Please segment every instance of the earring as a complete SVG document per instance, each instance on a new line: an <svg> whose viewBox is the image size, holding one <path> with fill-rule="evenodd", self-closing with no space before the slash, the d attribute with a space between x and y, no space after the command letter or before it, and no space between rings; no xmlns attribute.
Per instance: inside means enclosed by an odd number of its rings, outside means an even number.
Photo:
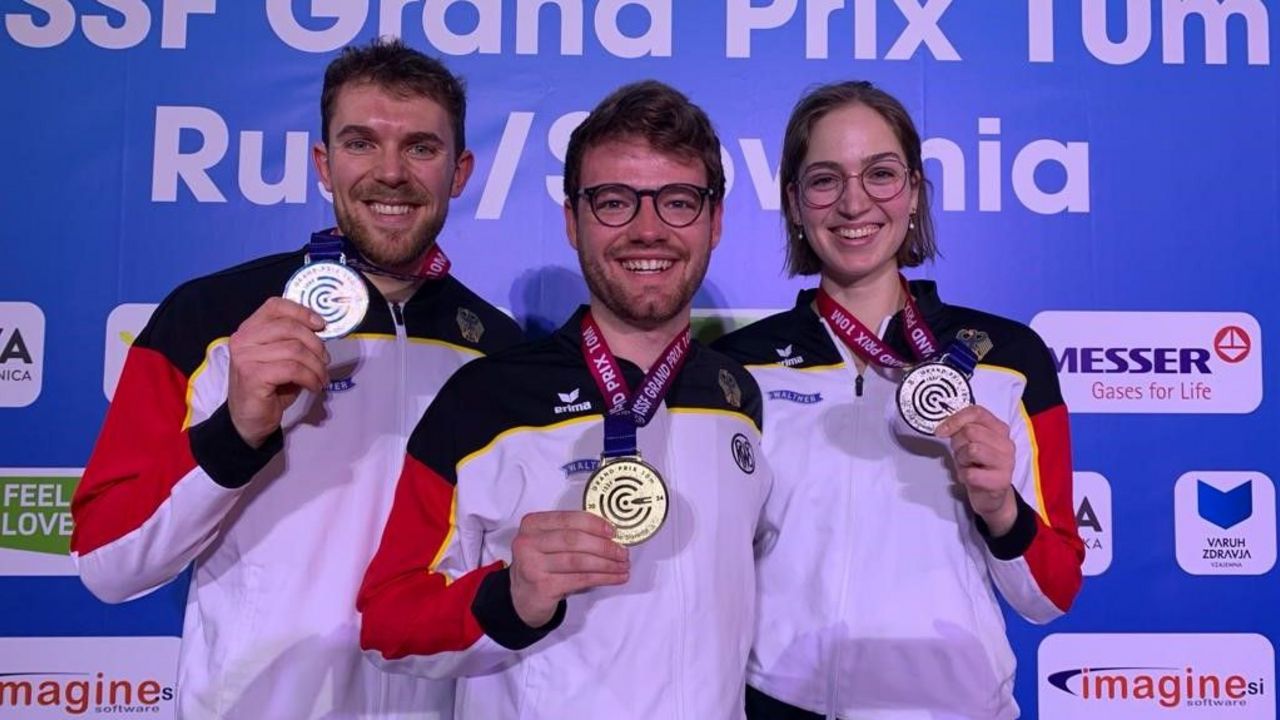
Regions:
<svg viewBox="0 0 1280 720"><path fill-rule="evenodd" d="M908 226L909 230L913 230L915 227L915 214L913 211L909 216L909 221Z"/></svg>

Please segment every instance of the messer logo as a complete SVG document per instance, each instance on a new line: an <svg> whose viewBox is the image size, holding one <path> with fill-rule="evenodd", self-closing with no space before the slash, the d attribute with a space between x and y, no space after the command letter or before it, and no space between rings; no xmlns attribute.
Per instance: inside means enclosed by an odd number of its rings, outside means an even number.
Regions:
<svg viewBox="0 0 1280 720"><path fill-rule="evenodd" d="M1220 329L1215 336L1213 345L1216 355L1225 362L1232 364L1238 363L1247 358L1252 348L1252 341L1249 335L1243 328L1234 325L1230 325Z"/></svg>

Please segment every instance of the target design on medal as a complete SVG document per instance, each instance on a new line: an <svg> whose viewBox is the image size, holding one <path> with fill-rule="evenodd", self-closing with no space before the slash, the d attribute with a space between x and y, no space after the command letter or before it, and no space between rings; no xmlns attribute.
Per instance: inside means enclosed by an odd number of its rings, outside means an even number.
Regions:
<svg viewBox="0 0 1280 720"><path fill-rule="evenodd" d="M343 264L325 261L308 264L294 273L286 285L284 297L317 312L326 322L325 329L317 333L322 338L327 339L341 337L352 331L363 319L369 303L368 292L358 274Z"/></svg>
<svg viewBox="0 0 1280 720"><path fill-rule="evenodd" d="M972 390L967 378L958 370L946 364L935 362L916 367L906 375L898 389L898 408L905 422L915 430L928 435L933 435L938 425L952 414L973 403Z"/></svg>
<svg viewBox="0 0 1280 720"><path fill-rule="evenodd" d="M668 503L665 485L657 471L642 461L628 458L605 463L589 478L584 495L583 506L585 510L605 519L615 528L614 541L624 545L632 545L642 542L656 533L665 520Z"/></svg>
<svg viewBox="0 0 1280 720"><path fill-rule="evenodd" d="M317 312L328 322L340 321L348 312L348 299L343 293L342 285L335 278L325 277L316 282L305 290L302 299L302 303Z"/></svg>

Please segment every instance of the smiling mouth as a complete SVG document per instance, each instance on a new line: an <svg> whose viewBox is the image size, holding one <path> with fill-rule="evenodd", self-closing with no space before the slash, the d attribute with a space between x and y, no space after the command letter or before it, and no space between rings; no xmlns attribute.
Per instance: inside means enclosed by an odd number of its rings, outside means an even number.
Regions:
<svg viewBox="0 0 1280 720"><path fill-rule="evenodd" d="M863 239L875 234L880 229L880 225L866 225L855 228L837 228L832 232L841 238L852 240Z"/></svg>
<svg viewBox="0 0 1280 720"><path fill-rule="evenodd" d="M674 261L669 259L631 259L619 261L623 268L629 272L641 274L655 274L660 273L670 268L674 265Z"/></svg>
<svg viewBox="0 0 1280 720"><path fill-rule="evenodd" d="M405 204L391 204L376 202L367 202L368 205L375 214L387 216L399 216L408 214L413 210L414 206Z"/></svg>

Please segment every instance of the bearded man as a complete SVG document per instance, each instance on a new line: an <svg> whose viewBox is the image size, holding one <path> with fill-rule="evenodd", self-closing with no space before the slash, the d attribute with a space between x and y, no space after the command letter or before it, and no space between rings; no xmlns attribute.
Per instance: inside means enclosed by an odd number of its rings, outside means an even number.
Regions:
<svg viewBox="0 0 1280 720"><path fill-rule="evenodd" d="M756 384L740 365L690 340L690 307L721 233L725 181L718 139L703 111L670 87L651 81L621 87L599 104L571 136L566 158L564 211L569 242L578 254L591 299L552 337L471 363L449 380L414 432L388 524L361 591L362 643L373 661L388 670L429 677L459 677L457 717L491 720L510 718L741 718L745 667L754 621L753 543L769 535L759 517L772 481L759 453L762 402Z"/></svg>
<svg viewBox="0 0 1280 720"><path fill-rule="evenodd" d="M184 718L450 718L454 684L386 675L364 661L358 644L357 589L389 510L409 431L451 373L473 357L516 343L519 327L448 274L448 260L436 245L451 199L461 194L475 162L464 141L465 95L462 83L442 65L396 41L377 41L347 49L327 67L321 101L322 140L312 151L319 176L333 198L338 228L318 232L297 252L269 256L184 284L168 296L130 349L114 401L73 502L72 552L85 585L106 602L120 602L153 591L192 566L179 667L177 716Z"/></svg>

